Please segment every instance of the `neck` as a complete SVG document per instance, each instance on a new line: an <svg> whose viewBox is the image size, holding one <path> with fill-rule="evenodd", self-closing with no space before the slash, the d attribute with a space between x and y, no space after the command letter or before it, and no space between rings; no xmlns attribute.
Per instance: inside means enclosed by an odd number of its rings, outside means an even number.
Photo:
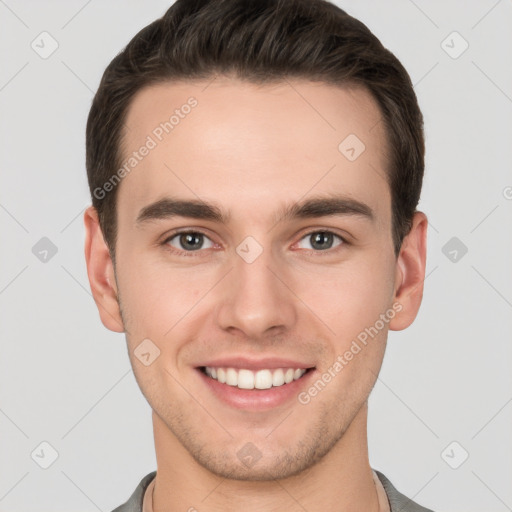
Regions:
<svg viewBox="0 0 512 512"><path fill-rule="evenodd" d="M245 481L225 479L215 475L196 462L160 418L153 411L153 421L157 466L153 496L153 512L174 512L193 511L224 512L230 510L243 510L247 512L287 512L353 511L357 510L378 511L378 498L368 457L367 436L367 404L365 403L353 420L342 437L320 461L303 472L291 477L266 481Z"/></svg>

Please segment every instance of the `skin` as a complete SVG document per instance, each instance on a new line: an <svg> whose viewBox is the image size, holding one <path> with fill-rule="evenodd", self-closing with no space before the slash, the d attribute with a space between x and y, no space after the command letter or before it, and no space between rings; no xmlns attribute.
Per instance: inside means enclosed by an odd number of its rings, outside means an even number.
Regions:
<svg viewBox="0 0 512 512"><path fill-rule="evenodd" d="M377 496L367 453L367 401L383 361L388 330L401 330L412 324L421 303L425 273L427 218L419 211L397 257L394 253L391 232L391 196L386 179L386 138L377 105L367 91L296 80L260 86L221 76L215 81L166 83L142 89L133 100L125 120L128 127L123 147L127 155L141 146L154 128L194 95L199 104L120 182L118 193L118 232L115 270L92 206L84 214L86 233L85 253L90 284L104 326L115 332L125 332L133 371L141 390L152 408L157 467L153 503L155 512L196 509L202 511L263 511L378 510ZM220 402L204 385L195 368L199 361L230 355L290 357L314 363L318 377L343 355L360 332L374 324L395 303L402 309L306 406L295 400L265 412L240 411ZM339 194L366 203L374 213L373 221L355 214L275 222L275 215L284 205L328 194ZM198 199L215 204L232 214L228 223L177 217L136 224L137 215L146 205L169 195L182 199ZM178 227L204 232L203 248L194 252L180 244L180 236L162 244ZM366 150L352 163L337 148L348 134L355 134L365 143ZM262 254L249 264L237 254L236 247L250 235L264 248ZM133 353L147 337L160 349L160 356L145 367ZM236 453L249 441L261 452L261 457L250 469L241 463ZM334 236L330 249L315 249L309 235L323 229L345 238L345 243Z"/></svg>

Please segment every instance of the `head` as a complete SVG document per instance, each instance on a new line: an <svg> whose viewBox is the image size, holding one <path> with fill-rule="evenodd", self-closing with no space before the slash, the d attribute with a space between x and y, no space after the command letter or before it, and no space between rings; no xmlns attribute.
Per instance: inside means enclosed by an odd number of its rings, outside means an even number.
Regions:
<svg viewBox="0 0 512 512"><path fill-rule="evenodd" d="M126 334L130 357L138 383L154 411L154 420L195 460L216 474L243 479L275 478L297 473L319 461L341 440L364 408L382 363L388 330L406 328L415 318L421 301L425 264L426 217L417 210L425 162L422 117L409 76L401 64L362 23L324 0L275 0L244 2L237 0L178 0L163 16L140 31L106 69L92 105L87 124L87 170L93 205L85 212L87 261L90 284L105 327ZM293 359L310 368L304 377L312 386L330 372L329 382L275 407L257 411L238 409L220 402L205 383L201 367L232 356L257 360L267 357ZM249 468L240 463L239 450L251 442L262 458ZM146 366L136 354L141 346L158 356ZM291 417L269 436L269 432L288 411Z"/></svg>

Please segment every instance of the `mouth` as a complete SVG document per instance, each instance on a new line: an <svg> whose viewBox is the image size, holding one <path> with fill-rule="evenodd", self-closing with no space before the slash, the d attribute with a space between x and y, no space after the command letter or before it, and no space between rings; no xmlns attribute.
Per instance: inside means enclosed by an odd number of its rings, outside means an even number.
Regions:
<svg viewBox="0 0 512 512"><path fill-rule="evenodd" d="M277 368L260 368L253 370L246 368L238 368L218 366L199 366L196 370L207 391L217 403L234 409L257 412L268 411L297 401L301 391L308 387L317 372L316 367L302 368L285 367Z"/></svg>

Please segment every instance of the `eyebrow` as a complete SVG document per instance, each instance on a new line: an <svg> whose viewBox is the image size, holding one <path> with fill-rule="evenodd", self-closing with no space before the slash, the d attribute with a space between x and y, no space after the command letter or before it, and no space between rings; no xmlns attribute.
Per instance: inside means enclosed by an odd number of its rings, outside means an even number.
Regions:
<svg viewBox="0 0 512 512"><path fill-rule="evenodd" d="M307 200L286 205L277 212L274 218L275 223L297 219L314 218L328 216L355 216L371 221L375 221L375 215L370 206L363 202L344 196L330 196L313 197ZM166 197L142 208L137 216L136 225L141 225L148 222L167 219L179 216L203 220L209 220L223 224L228 224L232 215L213 204L200 200L184 200L170 197Z"/></svg>

